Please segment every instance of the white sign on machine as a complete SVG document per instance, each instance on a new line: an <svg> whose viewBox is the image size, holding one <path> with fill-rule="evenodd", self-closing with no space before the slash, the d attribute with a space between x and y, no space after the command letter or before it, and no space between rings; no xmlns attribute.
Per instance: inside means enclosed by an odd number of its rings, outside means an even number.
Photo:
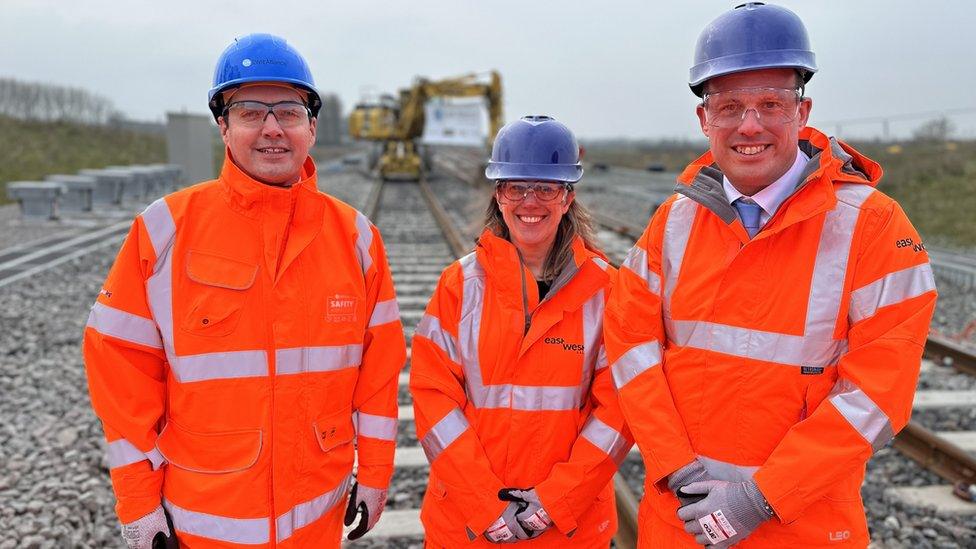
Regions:
<svg viewBox="0 0 976 549"><path fill-rule="evenodd" d="M470 145L479 146L485 144L487 137L487 109L482 98L433 98L425 104L425 119L424 132L421 138L425 144L442 145Z"/></svg>

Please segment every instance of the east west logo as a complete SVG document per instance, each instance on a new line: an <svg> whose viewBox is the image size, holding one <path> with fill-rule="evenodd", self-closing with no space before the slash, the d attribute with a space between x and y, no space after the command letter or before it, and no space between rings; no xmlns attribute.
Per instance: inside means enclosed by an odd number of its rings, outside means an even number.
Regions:
<svg viewBox="0 0 976 549"><path fill-rule="evenodd" d="M563 350L574 352L581 354L584 352L585 348L584 344L580 343L569 343L564 340L564 338L558 337L547 337L543 340L546 344L562 346Z"/></svg>

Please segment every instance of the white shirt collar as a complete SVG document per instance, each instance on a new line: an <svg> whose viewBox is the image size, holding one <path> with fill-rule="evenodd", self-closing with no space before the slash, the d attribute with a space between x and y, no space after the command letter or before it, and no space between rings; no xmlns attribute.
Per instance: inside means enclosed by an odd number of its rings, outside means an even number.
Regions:
<svg viewBox="0 0 976 549"><path fill-rule="evenodd" d="M797 155L793 165L787 172L776 181L750 197L756 203L763 209L761 219L764 223L773 216L780 206L793 192L799 183L803 171L810 159L803 151L797 148ZM723 176L723 186L727 199L730 204L744 195L733 186L727 177Z"/></svg>

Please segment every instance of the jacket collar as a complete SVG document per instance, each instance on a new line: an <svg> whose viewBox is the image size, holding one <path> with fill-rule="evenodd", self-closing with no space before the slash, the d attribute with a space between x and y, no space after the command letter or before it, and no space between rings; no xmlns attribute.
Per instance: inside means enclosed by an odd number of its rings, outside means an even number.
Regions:
<svg viewBox="0 0 976 549"><path fill-rule="evenodd" d="M800 131L798 146L810 159L802 172L796 187L780 208L783 212L772 219L768 231L764 228L765 233L777 230L831 209L836 205L834 183L849 183L876 186L883 173L879 164L860 153L848 144L827 135L812 127L807 126ZM675 192L689 197L714 213L728 225L741 225L735 210L727 201L722 182L724 176L709 151L691 163L679 176ZM740 227L742 236L746 234L744 228Z"/></svg>
<svg viewBox="0 0 976 549"><path fill-rule="evenodd" d="M315 164L311 157L307 157L303 165L299 181L289 187L280 187L263 183L246 174L234 161L229 149L225 149L225 157L219 178L218 178L225 197L232 208L247 217L257 218L266 207L273 209L280 205L287 205L297 196L306 191L317 193L317 172Z"/></svg>

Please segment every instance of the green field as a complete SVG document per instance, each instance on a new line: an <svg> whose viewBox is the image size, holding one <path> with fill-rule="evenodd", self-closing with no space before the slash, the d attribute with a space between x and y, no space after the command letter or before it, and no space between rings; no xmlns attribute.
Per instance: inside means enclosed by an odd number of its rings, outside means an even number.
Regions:
<svg viewBox="0 0 976 549"><path fill-rule="evenodd" d="M898 200L928 243L965 248L976 248L976 141L914 141L895 144L874 142L852 143L855 148L881 164L885 174L878 188ZM643 169L652 164L660 164L668 171L678 172L703 152L707 145L704 141L700 143L674 144L633 144L608 147L597 144L588 145L585 158L588 162Z"/></svg>
<svg viewBox="0 0 976 549"><path fill-rule="evenodd" d="M62 173L70 174L86 168L99 168L110 165L142 164L166 162L166 148L164 136L121 130L107 126L92 126L69 123L47 123L24 121L0 116L0 182L5 188L6 182L24 180L43 180L46 175ZM6 192L1 192L0 203L7 201Z"/></svg>

